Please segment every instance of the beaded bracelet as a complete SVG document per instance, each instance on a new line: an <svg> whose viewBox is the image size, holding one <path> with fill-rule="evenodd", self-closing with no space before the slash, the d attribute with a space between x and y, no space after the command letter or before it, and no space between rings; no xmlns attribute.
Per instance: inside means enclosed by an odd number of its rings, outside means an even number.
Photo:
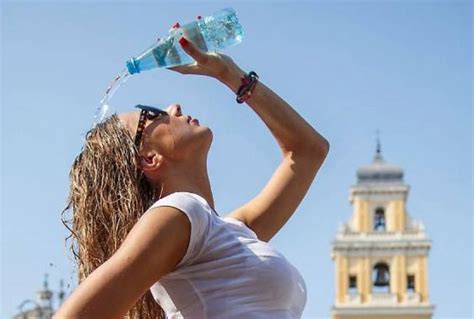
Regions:
<svg viewBox="0 0 474 319"><path fill-rule="evenodd" d="M241 80L242 84L239 88L236 94L237 94L236 101L240 104L246 101L250 98L251 94L257 83L259 79L258 75L253 71L252 71L242 77Z"/></svg>

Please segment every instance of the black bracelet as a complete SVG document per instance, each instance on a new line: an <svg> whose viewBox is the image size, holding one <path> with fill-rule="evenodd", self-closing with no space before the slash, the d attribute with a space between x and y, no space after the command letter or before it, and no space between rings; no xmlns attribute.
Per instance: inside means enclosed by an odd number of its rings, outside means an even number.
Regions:
<svg viewBox="0 0 474 319"><path fill-rule="evenodd" d="M246 101L250 98L251 94L257 83L259 79L258 75L253 71L252 71L242 77L241 80L242 84L239 88L236 94L237 94L236 101L240 104Z"/></svg>

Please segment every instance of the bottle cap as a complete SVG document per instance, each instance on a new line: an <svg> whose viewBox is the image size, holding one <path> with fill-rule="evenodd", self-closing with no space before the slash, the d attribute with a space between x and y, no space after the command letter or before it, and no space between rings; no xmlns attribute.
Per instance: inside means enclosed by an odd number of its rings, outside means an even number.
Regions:
<svg viewBox="0 0 474 319"><path fill-rule="evenodd" d="M129 73L131 75L136 73L140 73L140 71L138 67L138 61L134 58L132 58L126 62L126 66Z"/></svg>

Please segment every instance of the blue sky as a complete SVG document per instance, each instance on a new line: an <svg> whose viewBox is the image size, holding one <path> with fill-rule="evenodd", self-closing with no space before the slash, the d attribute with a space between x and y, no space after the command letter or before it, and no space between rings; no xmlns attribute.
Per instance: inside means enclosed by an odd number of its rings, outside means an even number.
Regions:
<svg viewBox="0 0 474 319"><path fill-rule="evenodd" d="M339 224L351 216L348 193L358 167L371 162L375 151L375 130L380 129L383 155L388 162L404 167L406 181L411 187L407 208L413 218L423 220L433 245L429 260L429 285L431 302L436 305L435 318L471 318L472 311L472 3L459 1L299 2L184 2L170 3L54 2L36 2L2 2L1 18L1 295L0 318L10 318L24 299L33 298L36 290L41 287L44 273L50 273L50 287L57 289L60 278L73 288L75 275L64 244L67 233L59 220L68 190L68 175L70 164L79 151L98 103L108 84L123 67L126 60L139 53L177 21L186 22L198 15L206 15L228 6L235 7L246 33L243 43L226 51L243 69L256 71L263 82L284 98L332 144L330 154L297 212L271 242L300 270L308 286L308 299L304 318L327 318L334 298L334 274L329 248ZM209 156L209 172L217 210L223 215L254 197L266 183L281 160L279 148L264 124L248 106L235 104L233 93L213 79L182 75L165 70L153 70L131 77L110 102L116 110L122 111L137 103L161 105L179 101L185 113L197 118L214 131L214 141Z"/></svg>

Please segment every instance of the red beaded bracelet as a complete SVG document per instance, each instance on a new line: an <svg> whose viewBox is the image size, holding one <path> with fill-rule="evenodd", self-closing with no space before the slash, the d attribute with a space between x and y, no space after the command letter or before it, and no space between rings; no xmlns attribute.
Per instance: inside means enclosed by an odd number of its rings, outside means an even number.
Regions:
<svg viewBox="0 0 474 319"><path fill-rule="evenodd" d="M236 94L237 94L236 101L240 104L248 100L251 96L252 92L256 85L259 79L258 75L253 71L252 71L242 77L241 80L242 84L239 88Z"/></svg>

